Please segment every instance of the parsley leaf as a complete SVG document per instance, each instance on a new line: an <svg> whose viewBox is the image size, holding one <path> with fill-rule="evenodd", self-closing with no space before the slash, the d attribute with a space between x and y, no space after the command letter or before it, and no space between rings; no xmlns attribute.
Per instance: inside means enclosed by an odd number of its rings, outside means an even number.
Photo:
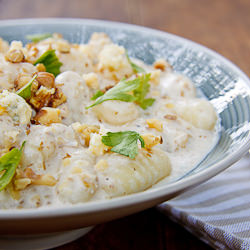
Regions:
<svg viewBox="0 0 250 250"><path fill-rule="evenodd" d="M27 34L26 39L30 40L35 43L36 43L43 40L48 38L53 36L51 35L53 34L48 33L45 33L41 34L36 34L28 35Z"/></svg>
<svg viewBox="0 0 250 250"><path fill-rule="evenodd" d="M4 155L0 158L0 169L1 173L3 170L4 172L0 178L0 191L2 191L11 181L15 173L17 167L21 159L22 151L25 143L24 141L20 149L14 148L10 151Z"/></svg>
<svg viewBox="0 0 250 250"><path fill-rule="evenodd" d="M137 143L139 139L142 148L144 148L145 144L143 138L137 132L133 131L124 131L122 132L108 132L106 136L102 136L102 143L108 146L112 147L111 151L114 152L130 157L132 159L136 158L135 157L138 153L138 145Z"/></svg>
<svg viewBox="0 0 250 250"><path fill-rule="evenodd" d="M91 100L95 100L99 97L105 94L103 93L105 92L103 92L99 90L92 96Z"/></svg>
<svg viewBox="0 0 250 250"><path fill-rule="evenodd" d="M136 97L136 101L135 102L143 109L145 109L150 106L154 103L155 99L151 98L145 99L146 96L150 88L150 84L148 83L150 79L150 74L144 74L146 75L142 75L140 79L140 84L138 88L134 90L134 96Z"/></svg>
<svg viewBox="0 0 250 250"><path fill-rule="evenodd" d="M138 104L142 109L146 109L154 103L155 99L151 98L145 99L150 87L150 85L148 82L150 78L150 74L147 74L140 76L132 80L127 81L125 80L121 80L117 85L110 89L105 93L98 91L96 93L91 99L92 100L96 100L93 104L85 108L88 109L109 100L118 100L128 102L134 102ZM132 95L131 94L131 90L132 92L133 90Z"/></svg>
<svg viewBox="0 0 250 250"><path fill-rule="evenodd" d="M126 51L126 56L128 61L130 64L132 68L135 73L145 73L145 70L136 64L132 62L127 53Z"/></svg>
<svg viewBox="0 0 250 250"><path fill-rule="evenodd" d="M29 99L30 99L31 95L31 89L33 81L36 79L37 75L34 75L32 79L29 82L16 92L16 94L17 94L26 100Z"/></svg>
<svg viewBox="0 0 250 250"><path fill-rule="evenodd" d="M60 68L62 65L62 64L58 59L55 53L55 50L48 50L39 58L38 58L34 64L35 65L39 64L37 63L42 63L45 67L47 72L54 74L56 77L60 72Z"/></svg>
<svg viewBox="0 0 250 250"><path fill-rule="evenodd" d="M116 85L112 88L110 89L103 95L98 98L97 99L93 104L85 108L88 109L102 103L105 101L112 100L118 100L128 102L132 102L136 100L136 99L133 95L127 94L130 92L134 90L139 87L140 81L140 77L136 78L137 79L126 81L127 80L122 80Z"/></svg>

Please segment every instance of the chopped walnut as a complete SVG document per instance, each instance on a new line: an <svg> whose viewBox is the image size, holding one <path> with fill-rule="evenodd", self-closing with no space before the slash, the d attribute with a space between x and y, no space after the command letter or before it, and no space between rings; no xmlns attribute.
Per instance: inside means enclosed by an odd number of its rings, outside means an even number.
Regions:
<svg viewBox="0 0 250 250"><path fill-rule="evenodd" d="M56 87L55 92L49 104L49 106L53 107L54 108L55 108L67 101L67 99L63 92L58 88L57 89Z"/></svg>
<svg viewBox="0 0 250 250"><path fill-rule="evenodd" d="M44 107L51 107L55 108L62 104L62 103L66 102L66 97L60 89L55 87L55 78L53 74L46 72L38 72L37 75L36 79L32 82L31 91L31 97L29 101L29 102L37 111ZM33 76L32 74L24 73L20 73L15 81L15 90L17 90L21 88L27 84L32 78Z"/></svg>
<svg viewBox="0 0 250 250"><path fill-rule="evenodd" d="M83 78L85 81L87 86L93 89L99 89L99 86L98 77L96 73L90 72L92 73L84 74L83 73Z"/></svg>
<svg viewBox="0 0 250 250"><path fill-rule="evenodd" d="M60 40L56 42L56 47L59 52L64 53L69 53L70 51L70 44L66 41Z"/></svg>
<svg viewBox="0 0 250 250"><path fill-rule="evenodd" d="M23 50L22 45L22 43L21 42L13 41L11 44L10 48L9 49L5 55L5 59L10 62L13 63L19 63L23 61L24 61L24 54L22 48Z"/></svg>
<svg viewBox="0 0 250 250"><path fill-rule="evenodd" d="M24 59L24 55L22 51L23 50L16 49L14 50L10 50L6 53L5 58L8 61L12 63L19 63L23 61Z"/></svg>
<svg viewBox="0 0 250 250"><path fill-rule="evenodd" d="M52 176L48 174L41 175L37 175L31 168L26 168L24 171L20 170L16 176L16 180L15 181L23 179L28 179L30 180L30 184L37 185L41 185L54 186L57 182L57 180Z"/></svg>
<svg viewBox="0 0 250 250"><path fill-rule="evenodd" d="M37 178L33 180L32 179L32 184L35 185L39 185L54 186L57 182L57 180L52 176L48 174L44 174L46 175L37 175Z"/></svg>
<svg viewBox="0 0 250 250"><path fill-rule="evenodd" d="M47 88L52 89L50 88L55 88L55 78L53 74L46 72L39 72L38 71L37 76L36 80L40 83L39 84Z"/></svg>
<svg viewBox="0 0 250 250"><path fill-rule="evenodd" d="M73 129L80 135L81 139L83 139L85 142L85 146L89 146L90 138L90 134L93 133L99 133L100 127L99 125L92 125L82 124L82 125L79 123L75 123L73 124L72 125Z"/></svg>
<svg viewBox="0 0 250 250"><path fill-rule="evenodd" d="M26 45L27 52L26 54L25 61L33 64L33 62L34 64L36 60L39 52L39 50L34 43L30 43ZM44 69L43 71L45 71Z"/></svg>
<svg viewBox="0 0 250 250"><path fill-rule="evenodd" d="M32 179L26 178L19 178L21 179L16 179L14 182L14 186L15 190L21 190L25 189L28 185L30 185L32 181L30 180Z"/></svg>
<svg viewBox="0 0 250 250"><path fill-rule="evenodd" d="M155 119L147 119L146 122L149 128L153 128L160 132L164 131L163 130L163 125L162 121Z"/></svg>
<svg viewBox="0 0 250 250"><path fill-rule="evenodd" d="M19 175L22 177L27 177L31 179L34 179L36 176L35 172L30 168L26 168L24 171L20 171Z"/></svg>
<svg viewBox="0 0 250 250"><path fill-rule="evenodd" d="M45 72L46 70L45 66L43 65L45 64L40 63L39 62L36 66L37 71L40 72Z"/></svg>
<svg viewBox="0 0 250 250"><path fill-rule="evenodd" d="M162 141L162 138L158 136L155 136L151 134L145 134L141 136L143 139L145 143L145 147L146 149L150 149L154 146L160 143L161 145Z"/></svg>
<svg viewBox="0 0 250 250"><path fill-rule="evenodd" d="M43 86L41 86L36 92L34 96L30 99L30 103L34 108L38 110L45 106L49 106L48 105L52 98L54 93L55 93L55 89L49 89Z"/></svg>
<svg viewBox="0 0 250 250"><path fill-rule="evenodd" d="M165 71L167 69L172 69L172 66L164 59L159 59L155 61L153 65L155 69L160 69L161 71Z"/></svg>
<svg viewBox="0 0 250 250"><path fill-rule="evenodd" d="M61 122L60 111L59 109L47 107L43 107L36 115L34 118L35 121L39 124L46 125L50 125L52 123L59 123Z"/></svg>

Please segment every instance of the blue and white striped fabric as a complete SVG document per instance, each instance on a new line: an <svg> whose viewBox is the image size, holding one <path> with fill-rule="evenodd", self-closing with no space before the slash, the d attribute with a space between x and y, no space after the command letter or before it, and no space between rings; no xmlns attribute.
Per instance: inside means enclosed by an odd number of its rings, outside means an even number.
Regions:
<svg viewBox="0 0 250 250"><path fill-rule="evenodd" d="M159 210L167 215L172 219L183 226L208 244L217 249L238 249L243 250L250 249L250 157L246 157L222 173L203 184L191 190L184 193L176 198L157 206Z"/></svg>

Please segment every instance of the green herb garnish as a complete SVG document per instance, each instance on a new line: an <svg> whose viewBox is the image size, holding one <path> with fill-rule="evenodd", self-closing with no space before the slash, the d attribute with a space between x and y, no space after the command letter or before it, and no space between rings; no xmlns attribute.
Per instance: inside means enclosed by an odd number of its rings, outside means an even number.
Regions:
<svg viewBox="0 0 250 250"><path fill-rule="evenodd" d="M20 150L16 148L13 149L4 155L0 158L0 172L4 171L1 177L0 178L0 191L4 189L11 181L15 173L17 167L21 159L23 147L24 147L25 142L24 141L20 149Z"/></svg>
<svg viewBox="0 0 250 250"><path fill-rule="evenodd" d="M145 70L136 64L132 62L127 53L126 51L126 56L128 61L130 64L132 68L135 73L145 73Z"/></svg>
<svg viewBox="0 0 250 250"><path fill-rule="evenodd" d="M130 157L133 160L138 153L138 139L140 142L143 149L145 145L143 138L137 132L133 131L124 131L122 132L108 132L106 136L102 136L102 143L106 145L112 147L111 151L114 152Z"/></svg>
<svg viewBox="0 0 250 250"><path fill-rule="evenodd" d="M104 95L104 92L103 92L99 90L92 96L91 100L95 100L99 97Z"/></svg>
<svg viewBox="0 0 250 250"><path fill-rule="evenodd" d="M32 84L36 78L37 76L38 75L34 75L32 79L29 82L16 92L16 94L17 94L26 100L29 99L30 99L31 95L31 90Z"/></svg>
<svg viewBox="0 0 250 250"><path fill-rule="evenodd" d="M150 74L144 74L146 75L142 75L141 78L139 87L134 90L134 95L136 98L136 103L143 109L145 109L150 106L154 103L155 99L151 98L144 99L149 91L150 87L150 84L148 83L150 79Z"/></svg>
<svg viewBox="0 0 250 250"><path fill-rule="evenodd" d="M52 34L48 33L45 33L41 34L36 34L28 35L27 34L26 39L33 41L32 42L36 43L45 39L52 37Z"/></svg>
<svg viewBox="0 0 250 250"><path fill-rule="evenodd" d="M134 101L144 109L145 109L153 104L154 100L154 99L151 98L145 99L145 97L149 90L150 84L149 86L148 82L150 78L150 74L146 74L138 77L132 80L122 80L116 85L112 88L108 90L105 94L102 94L97 92L92 98L92 100L96 100L93 104L85 108L88 109L109 100L118 100L126 102L134 102ZM100 95L98 98L98 94Z"/></svg>
<svg viewBox="0 0 250 250"><path fill-rule="evenodd" d="M112 88L108 90L105 94L97 98L96 102L85 108L88 109L102 103L105 101L112 100L118 100L126 102L132 102L136 100L134 96L128 93L134 90L139 87L140 81L139 77L135 79L127 81L126 80L122 80L116 85Z"/></svg>
<svg viewBox="0 0 250 250"><path fill-rule="evenodd" d="M60 75L60 68L63 64L60 62L55 53L55 50L47 50L39 59L38 57L37 61L33 64L36 65L40 63L44 65L46 69L46 71L55 75L56 77L59 73Z"/></svg>

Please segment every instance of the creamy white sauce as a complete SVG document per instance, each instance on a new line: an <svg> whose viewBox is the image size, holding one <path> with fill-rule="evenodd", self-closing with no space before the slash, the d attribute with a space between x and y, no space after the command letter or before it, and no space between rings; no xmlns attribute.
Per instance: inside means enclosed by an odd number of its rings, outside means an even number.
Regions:
<svg viewBox="0 0 250 250"><path fill-rule="evenodd" d="M73 49L69 53L61 54L57 51L58 56L63 62L62 73L57 76L55 82L67 98L67 102L57 107L61 112L62 124L55 123L48 126L30 124L29 133L25 133L25 124L16 124L9 114L0 115L0 127L7 135L1 132L0 137L5 142L0 148L17 146L21 145L22 141L26 141L21 162L19 169L23 171L29 167L38 176L49 175L56 181L52 186L31 184L19 191L9 187L0 192L0 208L4 209L13 208L28 208L49 206L60 206L110 198L143 190L155 185L159 185L177 180L191 170L204 158L217 142L218 136L218 123L215 127L217 117L212 107L208 102L197 99L195 87L191 81L185 77L170 70L162 72L137 60L133 60L144 68L147 72L151 72L150 89L148 96L156 99L155 103L150 107L144 110L135 104L118 101L108 101L88 110L84 108L93 103L90 98L97 91L86 84L82 74L94 71L98 77L100 90L115 83L126 75L132 77L132 69L126 58L123 48L112 44L110 40L105 37L99 36L95 42L91 41L88 45L82 45ZM145 149L139 149L139 154L134 161L115 153L106 153L105 147L101 142L101 136L109 132L128 131L137 131L141 135L149 134L162 137L162 143L152 147L152 156L147 156ZM7 73L0 76L0 87L11 90L14 81L22 68L26 65L21 63L16 66L3 60L4 56L0 55L0 67ZM82 124L100 126L99 133L94 132L90 134L89 145L86 138L79 132ZM134 176L125 180L126 168L121 167L121 164L134 165ZM155 119L162 124L162 131L149 127L146 119ZM169 172L164 168L163 161L168 158L171 166L171 174L167 176ZM37 46L40 50L39 55L48 48L47 42L41 42ZM6 79L10 74L12 78L5 84L1 84L1 79ZM117 56L116 60L108 58L110 51ZM59 40L48 39L48 43L55 43ZM33 66L28 66L31 74L34 70ZM204 110L208 111L204 119ZM95 51L93 44L98 44ZM143 167L147 172L143 173ZM16 194L19 198L13 198ZM115 67L111 70L113 63Z"/></svg>

